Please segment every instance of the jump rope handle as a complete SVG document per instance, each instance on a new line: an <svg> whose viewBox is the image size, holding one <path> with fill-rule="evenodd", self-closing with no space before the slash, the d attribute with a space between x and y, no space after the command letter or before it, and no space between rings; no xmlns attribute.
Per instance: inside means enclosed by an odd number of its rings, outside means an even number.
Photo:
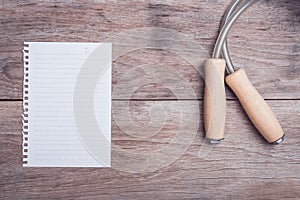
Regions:
<svg viewBox="0 0 300 200"><path fill-rule="evenodd" d="M239 69L225 78L226 82L236 95L241 103L244 109L252 122L258 130L269 143L279 143L283 141L284 133L277 119L272 111L266 102L254 87L249 80L244 70L243 69Z"/></svg>
<svg viewBox="0 0 300 200"><path fill-rule="evenodd" d="M204 104L204 123L206 134L206 138L210 140L211 143L219 143L224 137L225 124L226 114L226 101L224 81L224 74L226 62L224 59L207 59L204 64L205 74L205 81Z"/></svg>

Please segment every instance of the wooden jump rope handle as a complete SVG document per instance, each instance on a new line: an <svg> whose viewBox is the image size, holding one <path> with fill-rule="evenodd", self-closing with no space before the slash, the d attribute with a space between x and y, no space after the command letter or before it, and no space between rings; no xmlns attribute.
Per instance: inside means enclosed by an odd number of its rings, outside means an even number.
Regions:
<svg viewBox="0 0 300 200"><path fill-rule="evenodd" d="M204 105L204 122L206 134L206 138L208 138L213 143L217 143L224 138L225 121L226 109L226 101L224 81L224 75L225 67L226 63L224 59L207 59L204 64L205 74L205 80Z"/></svg>
<svg viewBox="0 0 300 200"><path fill-rule="evenodd" d="M284 133L279 123L274 114L270 108L262 97L254 87L249 80L244 70L243 69L239 69L225 78L226 82L229 86L234 92L238 98L247 114L252 122L258 130L269 143L275 142L283 137Z"/></svg>

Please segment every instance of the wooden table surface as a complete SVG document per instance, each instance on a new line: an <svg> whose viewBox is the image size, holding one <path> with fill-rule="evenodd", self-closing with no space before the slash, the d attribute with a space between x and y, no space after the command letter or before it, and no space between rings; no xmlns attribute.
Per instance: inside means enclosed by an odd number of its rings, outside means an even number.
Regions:
<svg viewBox="0 0 300 200"><path fill-rule="evenodd" d="M153 46L159 48L139 48L113 59L112 132L112 168L22 168L21 144L22 84L23 77L22 50L24 41L77 42L99 42L106 41L125 31L146 27L156 31L153 42L160 30L172 30L185 36L176 38L170 37L168 42L178 42L184 45L187 38L197 43L207 55L211 53L223 12L231 1L213 0L190 0L186 1L140 0L129 1L107 0L80 1L72 0L59 1L55 0L0 0L0 199L44 199L61 198L98 199L102 198L115 199L180 199L184 198L215 199L284 199L291 198L300 199L300 99L300 0L259 1L243 14L233 28L229 38L229 45L235 65L244 68L253 84L267 101L279 120L286 134L286 139L281 145L268 145L251 123L231 91L227 87L227 114L225 140L219 145L212 147L203 141L203 79L200 73L189 61L164 47L158 42ZM132 157L123 156L114 151L115 147L121 149ZM133 88L136 80L144 80L146 84ZM129 101L129 117L124 111ZM118 51L118 46L113 43L113 52ZM167 70L160 74L159 69L170 69L170 75ZM198 60L205 59L204 54L199 54ZM161 153L165 147L170 147L167 152Z"/></svg>

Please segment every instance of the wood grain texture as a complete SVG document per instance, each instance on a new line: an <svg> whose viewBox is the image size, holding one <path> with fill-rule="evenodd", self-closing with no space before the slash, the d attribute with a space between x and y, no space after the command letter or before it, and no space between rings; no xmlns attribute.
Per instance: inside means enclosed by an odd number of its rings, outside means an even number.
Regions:
<svg viewBox="0 0 300 200"><path fill-rule="evenodd" d="M0 5L0 99L22 99L22 71L21 49L24 41L58 41L81 42L105 41L123 31L141 27L166 28L177 31L196 41L210 55L216 38L221 17L229 1L186 1L182 2L174 1L116 1L112 0L96 1L57 1L51 0L41 1L1 0ZM280 1L260 1L243 14L234 27L229 38L229 45L235 65L245 68L252 82L265 99L300 99L300 55L299 50L300 38L299 29L300 19L299 15L300 5L298 0ZM203 99L203 91L204 87L202 77L198 74L196 69L180 56L160 49L158 41L157 46L158 50L148 49L140 49L126 54L116 59L113 65L113 87L117 86L122 76L138 66L146 64L165 65L181 74L189 84L188 86L181 85L183 92L186 86L194 89L197 95L184 96L188 99ZM134 92L132 97L138 99L173 99L177 96L164 86L154 82L143 86ZM130 79L127 83L122 83L123 89L112 98L117 99L125 98L131 85ZM227 90L228 98L234 98L231 92ZM177 81L178 77L167 81L172 83ZM206 58L199 53L199 57ZM115 51L118 46L112 47ZM143 72L139 76L144 77Z"/></svg>
<svg viewBox="0 0 300 200"><path fill-rule="evenodd" d="M186 198L209 199L275 199L300 198L300 150L299 146L300 118L300 1L296 0L260 1L244 13L234 26L228 40L231 55L236 67L242 67L248 75L250 80L270 106L278 118L287 136L283 144L276 146L268 145L251 123L233 93L227 89L227 116L224 142L213 148L204 142L203 105L204 82L201 75L202 65L193 66L184 57L165 48L178 43L182 51L192 53L196 59L204 61L212 51L223 12L230 1L215 0L213 1L201 0L176 1L150 0L119 1L115 0L67 0L63 1L55 0L0 0L0 199L75 199L181 199ZM113 62L112 148L113 168L102 169L94 168L23 168L21 158L22 138L21 134L22 92L23 69L22 64L23 41L79 42L93 42L110 41L119 34L140 27L164 28L181 33L185 37L175 37L171 34L167 41L161 42L158 37L161 32L153 31L150 46L155 48L139 48L116 57ZM121 44L113 43L113 55L128 41L124 39ZM196 41L197 49L187 45L188 40ZM133 89L136 80L148 83ZM127 104L126 99L133 99L129 103L129 116L125 111ZM141 34L136 36L145 40L145 35ZM166 147L170 151L158 151ZM203 49L198 54L197 47Z"/></svg>
<svg viewBox="0 0 300 200"><path fill-rule="evenodd" d="M14 119L22 113L21 102L0 102L0 123L8 126L0 126L0 166L1 172L0 191L1 199L19 199L36 198L41 199L50 197L55 198L86 198L93 199L106 198L113 199L117 198L128 199L154 198L167 199L197 198L206 199L214 198L221 199L275 199L300 198L300 149L298 143L300 139L299 133L300 101L291 100L277 101L268 101L281 122L287 136L283 144L275 146L267 144L249 121L238 102L234 100L228 102L225 140L217 146L210 149L202 140L204 136L203 119L202 110L199 117L194 115L198 113L192 111L203 105L201 100L196 104L192 101L185 101L181 104L177 101L130 101L130 111L131 119L122 119L127 121L128 127L118 127L119 116L123 115L122 108L126 105L126 101L113 101L112 137L113 149L117 147L137 156L142 153L148 155L168 144L175 137L181 123L186 123L193 127L193 121L181 121L179 113L187 112L192 117L200 119L199 128L193 140L186 151L172 163L153 172L137 173L129 173L126 169L127 162L123 162L123 166L117 166L119 157L113 155L113 168L108 169L86 168L22 168L21 163L21 133L20 124L10 119ZM130 125L132 120L135 124L146 125L150 122L149 113L158 103L166 113L166 118L156 118L152 114L152 120L165 122L161 130L150 138L145 139L143 134L133 137L130 133L135 130L134 125ZM167 157L161 157L157 159L158 166ZM187 134L193 128L187 128L180 134ZM183 143L174 144L179 150Z"/></svg>

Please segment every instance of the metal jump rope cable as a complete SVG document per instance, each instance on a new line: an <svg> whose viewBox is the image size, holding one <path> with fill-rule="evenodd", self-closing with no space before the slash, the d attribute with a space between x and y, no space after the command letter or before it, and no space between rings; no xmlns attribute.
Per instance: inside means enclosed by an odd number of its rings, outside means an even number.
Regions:
<svg viewBox="0 0 300 200"><path fill-rule="evenodd" d="M230 74L225 78L226 82L236 95L240 101L247 114L252 122L258 130L269 143L278 144L282 142L284 137L284 133L277 119L267 104L250 82L244 70L243 69L235 70L230 57L226 41L226 38L232 26L239 16L251 5L257 0L248 0L241 3L241 0L234 0L227 10L222 21L222 27L214 49L213 58L205 61L205 81L206 85L204 97L204 117L206 136L212 143L219 143L224 137L225 120L226 110L226 102L224 80L224 75L225 67L228 74ZM221 51L224 59L220 59Z"/></svg>
<svg viewBox="0 0 300 200"><path fill-rule="evenodd" d="M228 74L233 73L234 71L234 67L232 62L230 56L227 44L227 36L224 42L222 52L222 56L226 61L226 70ZM228 19L238 6L241 1L242 0L236 0L232 2L229 7L226 11L223 18L221 23L221 27L223 27Z"/></svg>
<svg viewBox="0 0 300 200"><path fill-rule="evenodd" d="M225 21L225 24L223 25L216 42L212 58L220 58L222 49L224 49L223 46L225 43L228 34L232 26L241 14L257 0L248 0L243 2L238 9L234 10L238 5L240 2L240 0L236 0L230 7L223 20L223 24ZM226 60L229 73L230 72L231 73L235 72L230 58L228 54L228 47L225 51L225 57L226 55L228 60ZM226 48L227 46L227 44L226 43Z"/></svg>

